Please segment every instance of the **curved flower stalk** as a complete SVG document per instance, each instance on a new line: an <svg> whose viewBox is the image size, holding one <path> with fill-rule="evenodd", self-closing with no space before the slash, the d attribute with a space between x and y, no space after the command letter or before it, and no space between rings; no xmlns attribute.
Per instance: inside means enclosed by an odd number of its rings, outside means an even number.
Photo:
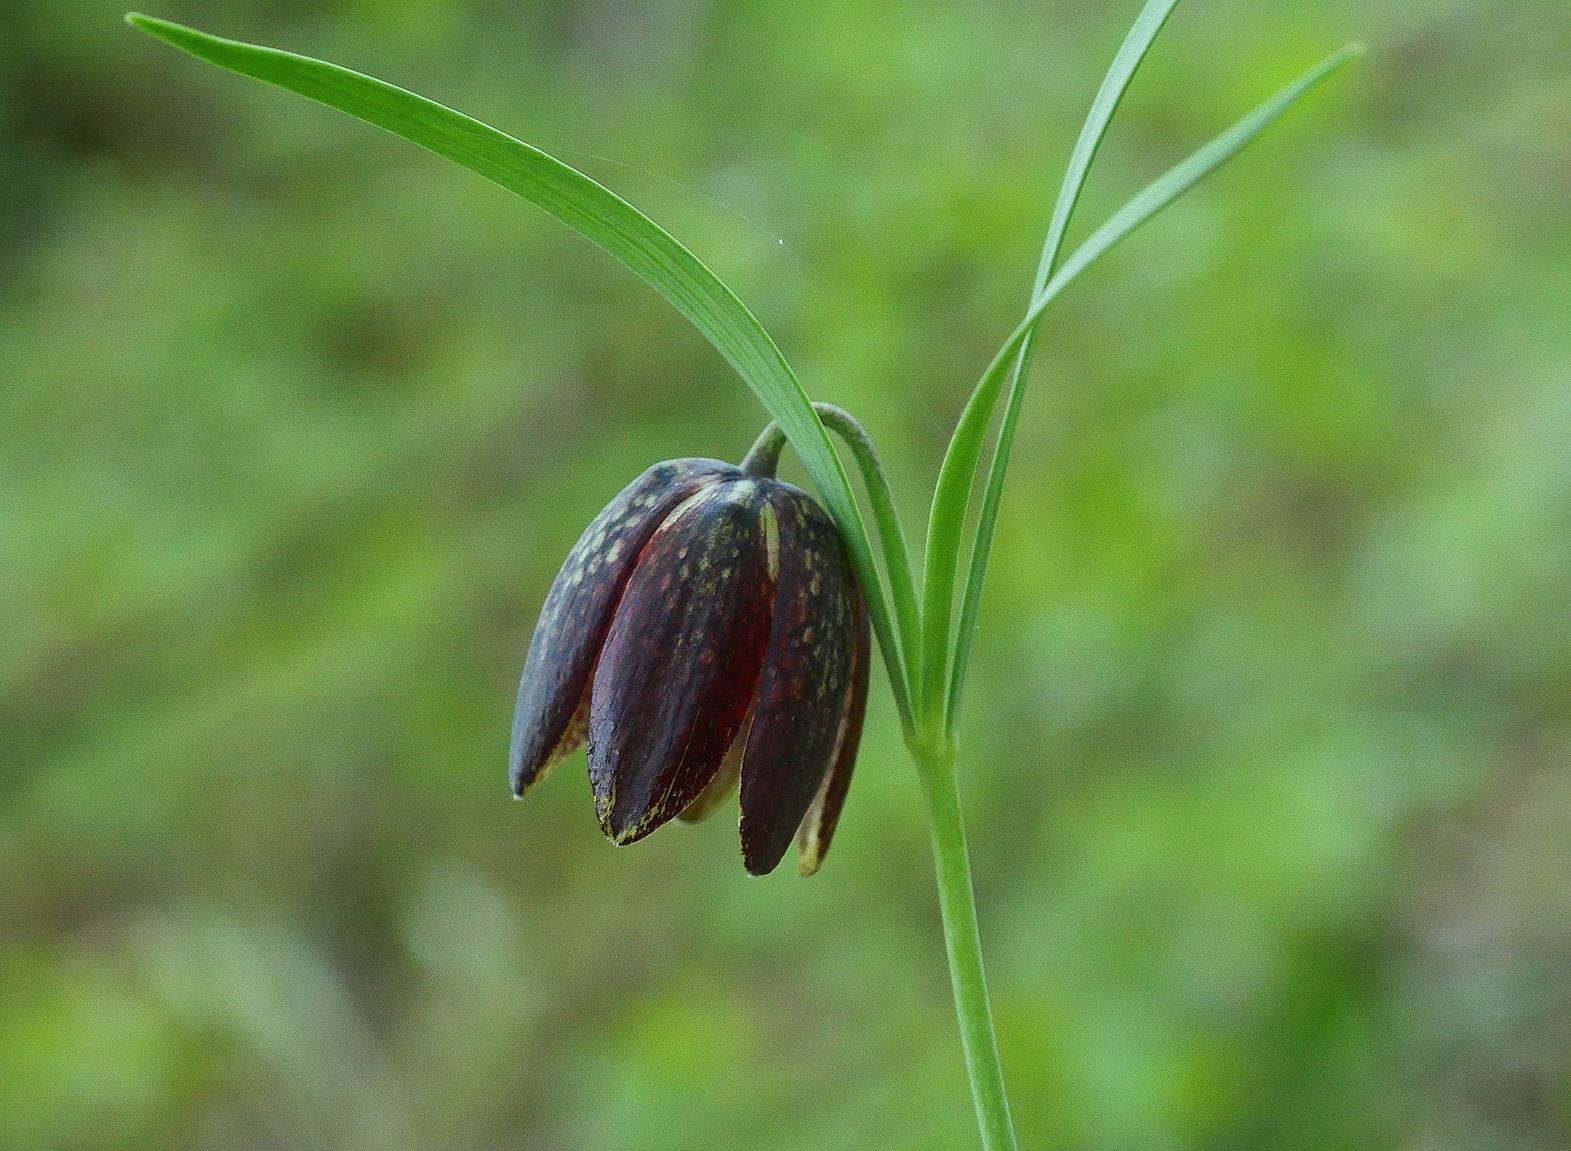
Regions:
<svg viewBox="0 0 1571 1151"><path fill-rule="evenodd" d="M845 411L812 403L775 343L729 287L677 240L623 199L558 159L479 121L403 89L332 64L133 14L130 23L202 59L319 101L408 139L517 193L599 245L661 293L715 347L759 398L773 420L741 467L703 458L656 464L609 504L572 550L545 603L520 683L510 758L514 790L519 795L585 738L599 822L615 843L633 842L671 819L695 819L716 810L739 785L743 863L755 875L773 870L797 835L800 870L811 873L824 858L844 801L860 734L873 635L883 656L893 700L926 799L946 945L963 1047L984 1151L1016 1147L983 972L973 886L955 774L955 727L1005 473L1038 324L1051 301L1108 250L1237 153L1301 97L1361 50L1350 45L1310 70L1146 187L1061 260L1062 242L1095 155L1125 90L1178 0L1147 0L1096 95L1059 191L1027 313L988 366L959 417L931 501L921 589L917 589L895 505L870 437ZM997 403L1009 394L984 490L956 620L962 549L977 474ZM822 503L772 477L785 442L801 457ZM844 440L869 492L876 547L829 432Z"/></svg>

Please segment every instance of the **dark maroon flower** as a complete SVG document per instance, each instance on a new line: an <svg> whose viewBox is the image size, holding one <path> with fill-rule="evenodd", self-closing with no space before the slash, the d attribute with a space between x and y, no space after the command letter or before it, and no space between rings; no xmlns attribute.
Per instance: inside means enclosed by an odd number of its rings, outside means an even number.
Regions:
<svg viewBox="0 0 1571 1151"><path fill-rule="evenodd" d="M632 843L675 817L691 821L714 811L740 780L740 837L744 866L757 876L773 870L797 835L803 874L815 872L828 848L845 798L861 732L868 680L870 643L867 613L834 523L816 502L795 486L716 460L684 459L656 464L623 490L593 521L570 553L547 598L525 662L515 714L510 758L513 790L519 796L585 739L597 815L604 833L618 844Z"/></svg>

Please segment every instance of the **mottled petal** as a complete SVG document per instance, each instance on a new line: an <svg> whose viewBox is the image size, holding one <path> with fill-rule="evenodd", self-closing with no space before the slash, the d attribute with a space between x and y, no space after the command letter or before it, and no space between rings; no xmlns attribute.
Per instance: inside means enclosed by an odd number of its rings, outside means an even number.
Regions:
<svg viewBox="0 0 1571 1151"><path fill-rule="evenodd" d="M521 795L561 757L575 749L584 737L588 685L616 605L643 547L672 510L702 488L741 474L735 467L718 460L680 459L654 465L633 481L593 520L569 554L546 599L530 645L518 691L510 750L510 772L514 794Z"/></svg>
<svg viewBox="0 0 1571 1151"><path fill-rule="evenodd" d="M692 497L650 539L618 605L591 688L588 734L589 770L602 829L618 844L643 837L689 806L712 780L743 723L755 690L768 636L774 586L768 570L763 481L748 478L715 485Z"/></svg>
<svg viewBox="0 0 1571 1151"><path fill-rule="evenodd" d="M742 766L740 835L745 868L754 875L766 874L778 864L811 805L834 755L851 688L856 630L856 588L838 531L826 513L801 490L774 480L769 490L778 525L778 578L772 624Z"/></svg>
<svg viewBox="0 0 1571 1151"><path fill-rule="evenodd" d="M798 836L798 870L803 877L815 874L821 865L830 845L847 795L858 750L865 714L871 654L871 638L865 606L859 597L856 605L857 637L853 652L852 687L847 699L831 767L803 821Z"/></svg>

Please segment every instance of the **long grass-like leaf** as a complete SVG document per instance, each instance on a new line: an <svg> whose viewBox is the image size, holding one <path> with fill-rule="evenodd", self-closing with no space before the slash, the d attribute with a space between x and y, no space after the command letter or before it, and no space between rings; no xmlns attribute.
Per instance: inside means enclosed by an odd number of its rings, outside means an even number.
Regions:
<svg viewBox="0 0 1571 1151"><path fill-rule="evenodd" d="M1066 231L1108 127L1134 76L1180 0L1149 0L1131 27L1113 60L1096 94L1071 154L1049 226L1033 289L1033 299L1041 293L1061 251Z"/></svg>
<svg viewBox="0 0 1571 1151"><path fill-rule="evenodd" d="M1361 45L1348 45L1321 62L1142 190L1109 218L1052 274L1023 319L988 366L964 409L943 461L931 515L925 568L922 706L924 715L937 715L945 702L955 577L969 493L992 413L1013 363L1050 302L1096 260L1235 155L1310 90L1363 50Z"/></svg>
<svg viewBox="0 0 1571 1151"><path fill-rule="evenodd" d="M842 532L866 594L902 719L909 726L911 685L900 648L866 528L844 468L808 398L776 344L737 296L683 244L622 198L579 171L536 148L457 111L396 86L337 65L280 50L223 39L179 24L132 13L127 22L201 59L307 97L368 122L460 164L528 200L603 248L663 295L718 350L756 394L791 442Z"/></svg>
<svg viewBox="0 0 1571 1151"><path fill-rule="evenodd" d="M1108 127L1136 72L1179 0L1148 0L1117 52L1095 96L1071 154L1050 221L1031 294L1032 302L1039 295L1057 264L1067 229ZM1036 339L1035 328L1026 339L1011 368L1007 396L978 517L964 591L946 702L946 727L953 731L969 662L1004 485Z"/></svg>

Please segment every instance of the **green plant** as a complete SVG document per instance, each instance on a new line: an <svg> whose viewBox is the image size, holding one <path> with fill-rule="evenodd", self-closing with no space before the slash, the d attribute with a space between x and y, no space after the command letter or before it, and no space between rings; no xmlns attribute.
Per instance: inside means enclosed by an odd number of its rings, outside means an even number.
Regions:
<svg viewBox="0 0 1571 1151"><path fill-rule="evenodd" d="M301 94L388 130L460 164L529 200L605 249L654 287L708 339L759 397L781 434L799 456L840 533L882 655L899 719L926 798L956 1007L985 1148L1015 1146L988 1002L955 769L957 723L1000 499L1039 324L1048 305L1094 261L1243 148L1297 100L1361 50L1349 45L1320 63L1142 190L1065 257L1063 243L1082 189L1119 101L1178 0L1150 0L1136 19L1095 97L1059 190L1027 311L986 369L965 406L942 463L930 510L920 590L872 441L844 412L816 409L773 340L734 293L681 243L623 199L573 168L501 131L403 89L332 64L276 50L222 39L177 24L133 14L130 23L204 60ZM829 437L832 430L846 442L871 498L872 532L856 500L845 465ZM1004 408L977 506L976 480L1000 400ZM965 531L973 507L978 507L968 552Z"/></svg>

